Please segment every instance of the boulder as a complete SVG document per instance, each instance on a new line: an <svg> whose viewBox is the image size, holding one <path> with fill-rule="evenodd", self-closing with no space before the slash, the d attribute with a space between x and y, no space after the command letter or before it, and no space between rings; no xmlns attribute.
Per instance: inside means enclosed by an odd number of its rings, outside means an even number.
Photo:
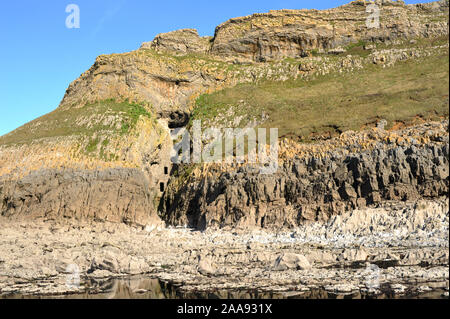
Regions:
<svg viewBox="0 0 450 319"><path fill-rule="evenodd" d="M206 257L201 257L200 256L199 261L197 268L198 272L203 275L208 276L215 275L217 271L217 270L214 264L210 258Z"/></svg>
<svg viewBox="0 0 450 319"><path fill-rule="evenodd" d="M111 256L108 256L104 257L94 257L94 258L91 263L88 273L92 273L96 271L97 270L103 270L108 271L112 273L119 273L119 269L120 269L117 259Z"/></svg>
<svg viewBox="0 0 450 319"><path fill-rule="evenodd" d="M306 257L302 255L293 253L286 253L281 255L276 259L276 260L273 266L273 270L278 271L282 271L290 269L294 269L301 270L310 269L311 265Z"/></svg>

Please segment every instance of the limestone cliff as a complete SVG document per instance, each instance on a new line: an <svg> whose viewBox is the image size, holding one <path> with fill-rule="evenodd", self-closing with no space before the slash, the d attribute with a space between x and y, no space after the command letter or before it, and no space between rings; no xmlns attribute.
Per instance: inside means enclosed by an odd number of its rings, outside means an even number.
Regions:
<svg viewBox="0 0 450 319"><path fill-rule="evenodd" d="M232 19L217 27L211 51L212 53L232 59L260 61L267 61L281 59L286 57L297 58L306 56L314 50L321 51L328 51L360 41L384 41L402 38L427 37L448 33L448 23L446 17L448 13L448 1L417 5L406 5L401 1L376 1L382 10L379 28L367 28L366 23L368 15L365 9L369 2L361 0L333 9L320 11L314 10L289 10L273 11L263 14L256 14L245 17Z"/></svg>
<svg viewBox="0 0 450 319"><path fill-rule="evenodd" d="M207 167L196 167L191 175L183 176L182 170L177 177L172 179L164 196L161 209L169 224L184 225L201 229L230 227L249 228L255 227L276 228L294 228L307 222L326 222L334 215L379 204L386 200L409 201L425 198L437 198L448 195L449 183L449 150L448 121L444 122L418 126L395 132L389 132L375 128L361 133L345 134L318 145L304 146L295 151L295 145L282 145L280 161L281 166L275 174L265 175L260 174L257 165L223 165L211 164Z"/></svg>
<svg viewBox="0 0 450 319"><path fill-rule="evenodd" d="M448 0L412 6L390 1L378 2L383 12L380 29L367 29L365 23L367 2L355 1L342 7L326 10L283 10L232 19L217 27L214 37L200 37L195 30L187 29L158 35L152 42L144 43L140 49L128 53L99 56L92 67L70 84L60 105L55 111L35 120L0 138L0 209L3 216L14 217L70 218L131 223L142 225L160 223L162 217L168 222L177 224L187 222L195 226L211 226L214 220L221 225L231 225L245 219L254 219L258 225L280 224L282 220L309 220L339 212L361 203L352 196L354 191L368 203L375 202L373 194L362 194L355 176L348 176L332 185L321 184L319 180L330 176L317 176L307 183L323 189L323 193L313 195L311 186L278 189L287 181L307 178L293 174L292 167L306 166L304 174L315 174L318 161L313 159L292 162L269 184L276 188L262 192L249 190L270 181L257 180L244 170L239 174L240 184L228 187L234 177L227 177L221 182L201 179L181 193L179 189L171 188L164 194L168 181L173 186L176 180L169 156L171 148L170 129L186 126L197 108L196 101L199 96L246 83L277 82L300 79L308 80L328 74L336 75L374 66L386 67L399 61L448 52ZM402 183L421 180L412 188L390 188L390 180L380 184L379 199L437 196L448 190L448 171L433 176L410 169L398 171L398 167L386 168L386 175L401 174ZM448 162L448 147L439 144L436 149L425 146L416 154L437 171ZM336 159L336 163L320 162L323 168L338 165L342 170L349 169L348 161L367 163L367 155L354 155L349 159L345 157ZM401 155L411 150L407 146L399 154L389 150L370 160L386 162L386 154L395 154L398 166L412 160L412 155ZM329 192L343 194L348 187L350 194L336 207L328 200ZM241 185L247 194L233 198L237 185ZM398 47L388 51L378 50L377 45ZM242 207L235 207L236 200L251 201ZM434 45L434 39L446 38L445 44ZM423 181L432 183L426 190L419 187ZM248 121L261 123L260 114ZM357 174L374 174L373 168ZM288 214L277 222L273 222L280 214ZM359 56L351 50L362 50L366 50ZM437 164L433 156L444 156ZM213 215L207 213L210 209L217 210ZM429 41L426 48L422 39ZM408 195L399 195L404 190ZM264 207L266 213L259 212Z"/></svg>

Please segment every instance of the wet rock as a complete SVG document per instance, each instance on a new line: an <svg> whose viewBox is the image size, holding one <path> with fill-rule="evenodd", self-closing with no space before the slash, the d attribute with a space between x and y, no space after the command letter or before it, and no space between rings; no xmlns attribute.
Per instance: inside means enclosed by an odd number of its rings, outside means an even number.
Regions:
<svg viewBox="0 0 450 319"><path fill-rule="evenodd" d="M122 272L132 274L140 274L144 273L148 270L148 266L147 262L143 259L141 258L131 257L128 263L127 268L122 270Z"/></svg>
<svg viewBox="0 0 450 319"><path fill-rule="evenodd" d="M393 284L392 286L391 284L391 287L394 291L396 294L404 294L407 288L406 286L399 284Z"/></svg>
<svg viewBox="0 0 450 319"><path fill-rule="evenodd" d="M92 261L91 265L88 271L90 273L94 272L97 270L103 270L108 271L111 273L119 273L120 267L119 269L119 264L116 258L112 256L108 256L106 257L95 257Z"/></svg>
<svg viewBox="0 0 450 319"><path fill-rule="evenodd" d="M429 292L433 290L431 287L427 286L419 286L417 290L419 291L417 292Z"/></svg>
<svg viewBox="0 0 450 319"><path fill-rule="evenodd" d="M144 294L148 292L148 290L142 289L136 289L138 290L134 290L133 293L140 294Z"/></svg>
<svg viewBox="0 0 450 319"><path fill-rule="evenodd" d="M337 285L329 285L324 287L325 289L326 290L330 292L343 293L350 293L356 291L360 290L359 289L358 287L350 284L339 284Z"/></svg>
<svg viewBox="0 0 450 319"><path fill-rule="evenodd" d="M364 209L337 216L330 222L305 224L294 231L282 231L272 232L261 229L235 231L211 230L200 232L189 229L164 228L150 233L122 224L98 224L74 225L31 222L15 222L0 216L0 255L4 262L0 263L0 294L7 293L39 294L46 293L72 293L81 291L67 288L67 279L73 272L65 270L67 265L76 265L79 270L81 288L99 282L101 287L109 290L108 278L135 274L148 274L165 282L172 283L184 291L245 290L244 296L248 296L248 289L284 293L289 297L291 291L314 291L319 283L336 294L349 294L353 288L330 288L339 285L349 285L376 292L379 287L400 284L411 289L410 282L418 282L418 286L429 286L432 290L448 287L448 199L429 201L420 201L408 203L395 202L376 209ZM350 261L339 258L347 251L348 259L362 259L357 255L360 249L365 251L378 266L373 265L369 270L354 266ZM400 264L408 253L414 256L414 265L377 264L388 257L399 256ZM305 260L297 255L305 257L312 267L304 271L298 271L300 262ZM410 221L413 228L405 232L399 230ZM140 289L147 289L145 285L130 286L130 292ZM282 270L274 271L274 261L279 259ZM60 261L57 275L51 270L56 261ZM49 229L64 229L63 233L49 231ZM249 242L255 246L250 250L246 248ZM44 247L53 249L51 253L44 251ZM115 230L113 235L107 230ZM15 249L19 245L24 248Z"/></svg>
<svg viewBox="0 0 450 319"><path fill-rule="evenodd" d="M92 272L87 274L89 277L94 278L100 278L98 279L105 278L110 278L114 276L114 273L111 272L107 270L103 269L96 269L96 270Z"/></svg>

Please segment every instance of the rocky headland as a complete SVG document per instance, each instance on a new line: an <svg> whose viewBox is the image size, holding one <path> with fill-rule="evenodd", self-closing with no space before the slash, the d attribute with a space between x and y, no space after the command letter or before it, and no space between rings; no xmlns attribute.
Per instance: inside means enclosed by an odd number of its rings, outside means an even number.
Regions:
<svg viewBox="0 0 450 319"><path fill-rule="evenodd" d="M70 84L58 109L0 137L0 295L85 293L89 282L134 275L144 275L176 284L179 293L239 291L279 292L285 297L314 295L315 288L332 293L378 294L384 286L398 294L417 293L436 288L448 289L449 147L448 96L448 0L406 6L402 1L376 1L383 13L379 28L367 28L367 1L357 1L329 10L279 10L229 20L217 27L213 37L200 37L195 29L186 29L160 34L133 52L99 56L91 68ZM191 127L193 120L201 120L206 127L280 127L278 170L273 175L262 175L253 164L172 164L172 129ZM78 265L82 286L69 289L66 283L69 265Z"/></svg>

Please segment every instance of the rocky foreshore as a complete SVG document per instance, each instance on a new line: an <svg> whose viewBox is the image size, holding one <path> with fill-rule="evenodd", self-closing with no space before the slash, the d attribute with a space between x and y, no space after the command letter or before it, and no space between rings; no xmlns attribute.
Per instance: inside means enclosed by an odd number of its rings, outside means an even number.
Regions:
<svg viewBox="0 0 450 319"><path fill-rule="evenodd" d="M124 224L102 223L86 224L37 220L31 221L0 219L0 294L4 297L15 295L52 295L85 293L89 282L139 275L172 283L183 294L194 292L249 290L280 293L286 297L311 293L317 289L338 294L360 293L376 295L387 284L395 294L411 293L411 289L426 291L438 288L448 289L449 271L449 206L448 197L431 201L422 200L409 202L388 201L378 207L352 211L331 219L326 223L316 223L299 227L290 231L269 232L256 228L243 231L208 231L201 232L183 228L132 228ZM73 286L75 270L79 270L80 287Z"/></svg>
<svg viewBox="0 0 450 319"><path fill-rule="evenodd" d="M391 295L403 296L441 289L448 298L449 274L449 147L448 88L448 0L408 6L401 1L375 1L384 9L379 28L366 28L368 1L358 0L331 10L282 10L232 19L217 27L214 37L200 37L194 29L184 29L159 35L132 52L99 56L93 66L70 84L58 109L0 137L0 298L89 294L92 282L109 282L115 278L126 280L133 276L170 284L179 296L213 292L223 296L232 291L254 291L256 296L317 297L325 293L380 296L388 289ZM260 167L242 163L173 164L173 130L187 128L198 119L207 127L257 127L272 123L289 124L279 139L278 169L271 175L260 174ZM330 87L340 87L339 79L352 89L336 99L338 114L321 124L312 116L304 133L288 128L302 126L302 118L329 112L315 104L279 102L279 97L291 93L260 87L264 83L275 82L298 92L292 98L303 95L317 96L306 90L310 83L327 83L314 89L321 94ZM199 101L241 85L252 85L257 92L274 91L265 108L257 109L229 90L230 101L217 103L225 108L207 109ZM381 70L380 85L368 90L364 86L356 103L354 85L348 83L349 76L368 84ZM371 108L373 112L350 126L344 123ZM132 293L147 293L146 286L136 285ZM288 118L301 109L310 110L303 116ZM406 79L399 80L406 70L411 73ZM418 82L427 82L430 87L421 87ZM324 96L318 103L329 104ZM239 107L246 115L234 113ZM348 107L355 103L363 107Z"/></svg>

